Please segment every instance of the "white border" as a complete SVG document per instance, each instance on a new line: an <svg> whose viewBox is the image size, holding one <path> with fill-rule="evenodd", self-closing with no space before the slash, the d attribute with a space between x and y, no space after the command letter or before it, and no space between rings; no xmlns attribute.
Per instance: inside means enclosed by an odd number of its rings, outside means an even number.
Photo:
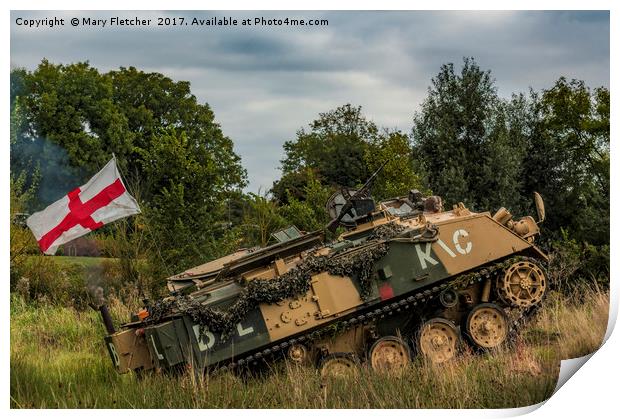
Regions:
<svg viewBox="0 0 620 419"><path fill-rule="evenodd" d="M610 88L615 86L618 70L618 2L598 0L582 1L572 0L556 1L531 0L519 1L471 1L466 4L459 1L434 1L420 2L385 0L378 2L358 1L350 3L332 0L298 1L267 0L259 2L226 0L217 0L208 2L183 0L170 1L156 0L141 2L125 0L93 1L86 2L73 0L53 1L5 1L2 37L5 45L2 61L5 72L5 81L2 86L4 100L2 104L5 123L1 125L3 138L8 139L10 114L8 101L10 57L9 41L10 37L10 10L182 10L280 10L344 10L348 9L367 10L413 9L422 10L535 10L559 9L564 10L611 10L611 38L610 51L611 57ZM574 377L567 382L547 403L532 413L532 417L609 417L617 411L618 388L617 384L620 341L617 332L612 334L607 342ZM1 349L4 377L2 388L5 395L5 409L9 410L9 339L8 260L9 247L6 239L0 242L2 257L0 264L5 275L5 293L0 302L4 324ZM457 416L461 418L499 417L523 414L530 408L501 410L463 410L455 411L435 410L391 411L384 414L400 416L431 417ZM294 415L301 418L313 418L319 415L341 415L339 411L319 411L303 410L294 412L258 410L246 413L255 418L273 419L274 415ZM618 265L617 258L618 231L616 218L611 216L611 245L612 251L611 276L615 277ZM2 178L0 196L8 197L9 192L8 171L9 166L8 145L0 155L0 163L6 172ZM610 325L614 324L618 311L618 284L612 280L612 305L610 314ZM114 415L132 417L145 415L162 417L169 414L164 411L145 411L137 412L129 411L114 411ZM0 202L4 238L8 237L9 208L6 199ZM55 417L82 416L86 413L80 410L66 411L51 410L43 414ZM242 411L220 411L204 412L190 411L182 414L193 415L247 415ZM612 98L612 136L617 137L616 132L618 101L613 91ZM617 209L617 184L612 182L611 209ZM371 417L382 413L373 411L341 412L346 415L353 414ZM39 415L43 412L12 410L10 414L17 416ZM108 416L112 411L95 410L85 414L96 416ZM612 180L617 178L617 168L612 164L611 171ZM612 156L616 155L615 137L612 143Z"/></svg>

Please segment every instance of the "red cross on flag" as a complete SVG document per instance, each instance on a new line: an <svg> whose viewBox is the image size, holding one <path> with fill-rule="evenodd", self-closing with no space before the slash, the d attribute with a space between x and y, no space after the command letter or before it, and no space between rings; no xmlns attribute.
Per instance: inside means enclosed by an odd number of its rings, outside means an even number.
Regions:
<svg viewBox="0 0 620 419"><path fill-rule="evenodd" d="M114 157L99 172L84 185L75 189L59 200L53 203L43 210L33 214L27 219L26 223L33 233L42 252L49 255L54 255L59 246L113 221L141 212L136 201L127 191L122 181L116 165L116 161Z"/></svg>

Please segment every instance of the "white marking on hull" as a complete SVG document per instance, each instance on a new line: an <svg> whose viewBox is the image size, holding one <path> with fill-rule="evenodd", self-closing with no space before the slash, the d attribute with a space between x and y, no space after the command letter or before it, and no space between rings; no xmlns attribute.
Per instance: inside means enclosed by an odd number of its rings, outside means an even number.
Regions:
<svg viewBox="0 0 620 419"><path fill-rule="evenodd" d="M112 354L112 355L114 362L114 363L117 367L120 366L120 360L114 344L112 342L108 342L108 345Z"/></svg>
<svg viewBox="0 0 620 419"><path fill-rule="evenodd" d="M204 333L204 334L201 338L200 333L200 326L195 324L192 328L194 332L196 339L198 343L199 350L204 352L213 347L215 343L215 337L212 332L208 331ZM204 338L207 338L207 343L204 342Z"/></svg>
<svg viewBox="0 0 620 419"><path fill-rule="evenodd" d="M468 231L461 229L454 231L453 240L456 249L459 253L464 255L470 253L472 249L472 245L471 241L467 241L467 243L465 249L462 248L458 239L462 237L465 238L469 236Z"/></svg>
<svg viewBox="0 0 620 419"><path fill-rule="evenodd" d="M254 331L253 327L243 328L242 324L238 322L237 327L238 334L240 337L242 336L253 333Z"/></svg>
<svg viewBox="0 0 620 419"><path fill-rule="evenodd" d="M448 255L455 259L456 255L441 239L438 239L437 242L443 250L445 250Z"/></svg>
<svg viewBox="0 0 620 419"><path fill-rule="evenodd" d="M159 352L157 348L154 340L154 336L152 335L150 335L151 340L152 344L152 346L156 355L159 360L163 360L164 358L165 357L161 354Z"/></svg>
<svg viewBox="0 0 620 419"><path fill-rule="evenodd" d="M423 252L420 244L416 244L415 249L416 247L416 252L420 262L421 267L424 271L427 267L427 262L433 265L437 265L438 261L431 257L430 253L431 251L431 243L425 243L425 248Z"/></svg>

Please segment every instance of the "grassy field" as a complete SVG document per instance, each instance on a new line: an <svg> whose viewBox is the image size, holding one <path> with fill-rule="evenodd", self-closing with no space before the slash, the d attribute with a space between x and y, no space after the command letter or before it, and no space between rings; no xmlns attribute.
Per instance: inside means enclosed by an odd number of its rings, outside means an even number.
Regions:
<svg viewBox="0 0 620 419"><path fill-rule="evenodd" d="M13 294L11 302L10 395L12 408L315 408L491 408L524 406L542 401L552 393L556 383L560 359L581 356L599 347L606 328L609 299L606 293L588 292L578 304L558 295L550 295L540 316L524 330L515 347L483 355L475 355L466 351L454 361L440 365L430 365L417 358L400 376L382 376L363 369L359 376L348 381L337 380L324 383L314 369L295 367L281 363L271 366L272 371L262 377L244 378L228 373L197 379L192 373L177 378L163 375L149 375L139 380L134 375L116 375L101 340L104 330L97 313L49 305L32 306ZM115 303L111 308L116 319L127 319L127 308Z"/></svg>
<svg viewBox="0 0 620 419"><path fill-rule="evenodd" d="M109 258L94 257L80 256L54 256L53 260L63 266L70 264L77 264L86 268L95 267L100 265L102 260L106 259L113 260Z"/></svg>
<svg viewBox="0 0 620 419"><path fill-rule="evenodd" d="M110 258L95 257L79 256L46 256L46 258L52 260L56 263L63 267L74 264L87 268L96 267L100 267L102 260L114 260ZM29 260L34 260L39 259L43 256L28 256Z"/></svg>

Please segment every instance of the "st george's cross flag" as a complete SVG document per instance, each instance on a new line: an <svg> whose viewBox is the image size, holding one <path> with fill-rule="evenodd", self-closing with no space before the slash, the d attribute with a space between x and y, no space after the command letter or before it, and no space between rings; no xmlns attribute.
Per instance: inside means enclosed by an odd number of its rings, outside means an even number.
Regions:
<svg viewBox="0 0 620 419"><path fill-rule="evenodd" d="M33 214L25 221L34 235L42 252L48 255L54 255L59 246L99 228L106 224L125 217L140 213L139 207L136 201L127 191L122 181L116 165L116 160L114 156L100 171L85 184L73 190L59 200L53 203L43 210Z"/></svg>

